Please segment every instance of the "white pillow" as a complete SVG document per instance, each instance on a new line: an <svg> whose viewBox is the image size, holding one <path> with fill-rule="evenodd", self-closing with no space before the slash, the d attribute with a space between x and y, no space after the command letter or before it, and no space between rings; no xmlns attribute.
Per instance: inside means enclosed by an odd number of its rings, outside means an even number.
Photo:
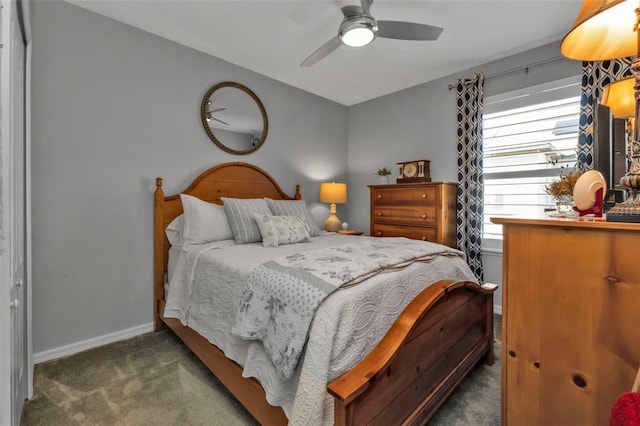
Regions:
<svg viewBox="0 0 640 426"><path fill-rule="evenodd" d="M269 214L254 213L253 215L258 226L261 234L264 247L276 247L279 245L284 245L298 243L308 241L310 237L308 227L305 222L303 216L273 216Z"/></svg>
<svg viewBox="0 0 640 426"><path fill-rule="evenodd" d="M252 213L270 214L270 210L265 199L242 199L221 197L232 231L234 240L237 244L241 244L261 241L261 235Z"/></svg>
<svg viewBox="0 0 640 426"><path fill-rule="evenodd" d="M183 245L183 237L182 237L184 230L184 214L180 214L167 226L165 230L169 243L174 246L179 246Z"/></svg>
<svg viewBox="0 0 640 426"><path fill-rule="evenodd" d="M233 239L233 234L223 206L207 202L195 197L184 194L180 194L184 211L184 227L182 235L184 245L197 244L202 244L210 242Z"/></svg>
<svg viewBox="0 0 640 426"><path fill-rule="evenodd" d="M317 236L321 234L321 230L307 208L305 200L275 200L266 198L270 210L273 215L277 215L298 216L302 215L307 226L308 224L310 236Z"/></svg>

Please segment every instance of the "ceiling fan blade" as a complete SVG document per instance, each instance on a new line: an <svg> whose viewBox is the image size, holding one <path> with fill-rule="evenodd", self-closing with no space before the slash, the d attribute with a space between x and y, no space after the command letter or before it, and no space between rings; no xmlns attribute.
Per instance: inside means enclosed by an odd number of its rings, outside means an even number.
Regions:
<svg viewBox="0 0 640 426"><path fill-rule="evenodd" d="M225 125L229 125L230 124L214 117L209 114L207 116L208 119L213 120Z"/></svg>
<svg viewBox="0 0 640 426"><path fill-rule="evenodd" d="M424 41L435 40L439 37L443 30L442 28L429 25L416 23L397 21L381 21L377 21L378 27L377 37L404 40L420 40Z"/></svg>
<svg viewBox="0 0 640 426"><path fill-rule="evenodd" d="M306 67L310 67L319 61L339 47L342 43L338 37L336 36L323 45L314 52L299 65Z"/></svg>

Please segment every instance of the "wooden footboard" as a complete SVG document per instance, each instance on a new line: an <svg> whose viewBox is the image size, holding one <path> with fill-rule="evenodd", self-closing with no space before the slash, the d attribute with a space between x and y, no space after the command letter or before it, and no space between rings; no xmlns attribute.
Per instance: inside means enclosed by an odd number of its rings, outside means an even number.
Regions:
<svg viewBox="0 0 640 426"><path fill-rule="evenodd" d="M359 425L424 424L437 410L459 383L477 362L483 358L487 364L493 364L493 293L495 286L482 286L469 282L440 281L427 288L409 304L377 347L358 365L329 384L328 392L335 397L335 425Z"/></svg>

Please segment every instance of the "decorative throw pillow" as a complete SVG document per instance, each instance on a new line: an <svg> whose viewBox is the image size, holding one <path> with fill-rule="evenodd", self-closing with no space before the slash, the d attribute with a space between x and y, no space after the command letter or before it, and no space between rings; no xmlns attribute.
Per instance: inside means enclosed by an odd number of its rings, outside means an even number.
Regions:
<svg viewBox="0 0 640 426"><path fill-rule="evenodd" d="M271 214L267 202L263 199L242 199L221 197L231 228L235 242L239 244L262 241L260 231L252 213Z"/></svg>
<svg viewBox="0 0 640 426"><path fill-rule="evenodd" d="M315 221L307 208L305 200L275 200L266 198L269 208L273 215L299 216L303 216L305 222L308 226L310 236L317 236L321 234L321 230Z"/></svg>
<svg viewBox="0 0 640 426"><path fill-rule="evenodd" d="M180 194L184 211L184 224L182 234L182 240L185 245L198 244L202 244L210 242L233 239L233 235L224 207L221 205L210 203L189 195L184 194Z"/></svg>
<svg viewBox="0 0 640 426"><path fill-rule="evenodd" d="M307 226L304 220L303 216L274 216L267 214L254 213L253 215L261 234L264 247L276 247L279 245L284 245L298 243L308 241L310 237Z"/></svg>

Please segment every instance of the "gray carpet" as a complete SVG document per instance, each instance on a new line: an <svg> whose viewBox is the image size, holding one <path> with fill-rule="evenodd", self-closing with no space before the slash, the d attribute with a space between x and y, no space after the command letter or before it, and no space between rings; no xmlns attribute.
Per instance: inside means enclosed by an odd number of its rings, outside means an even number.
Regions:
<svg viewBox="0 0 640 426"><path fill-rule="evenodd" d="M157 333L149 333L59 359L35 365L34 397L25 404L21 426L124 425L257 425L251 416L183 344L169 331ZM496 363L492 366L480 365L464 380L429 423L430 426L500 425L500 342L496 341ZM501 318L496 315L496 336L500 336Z"/></svg>

